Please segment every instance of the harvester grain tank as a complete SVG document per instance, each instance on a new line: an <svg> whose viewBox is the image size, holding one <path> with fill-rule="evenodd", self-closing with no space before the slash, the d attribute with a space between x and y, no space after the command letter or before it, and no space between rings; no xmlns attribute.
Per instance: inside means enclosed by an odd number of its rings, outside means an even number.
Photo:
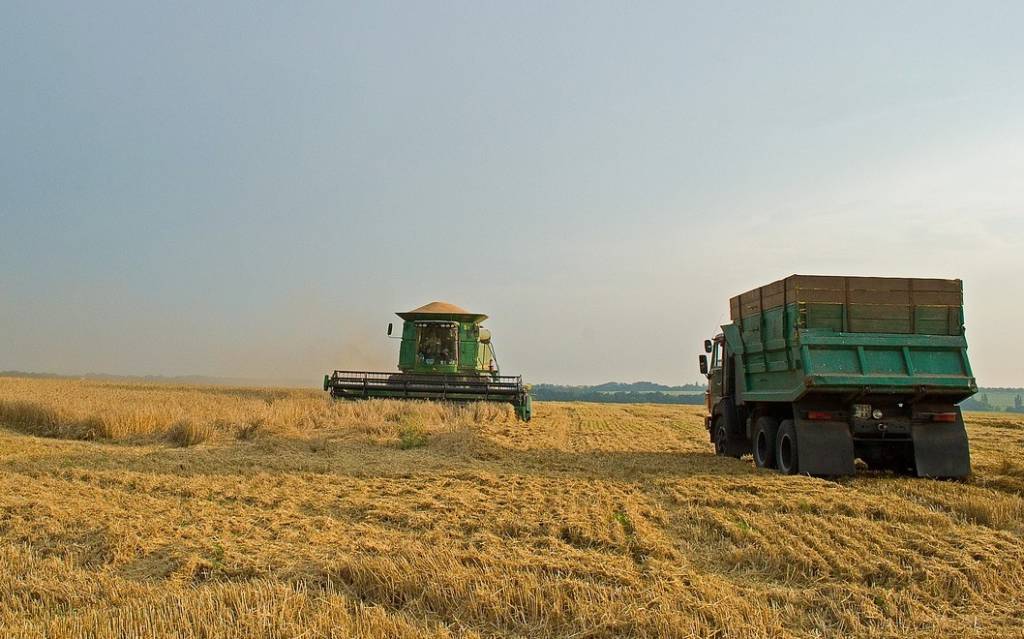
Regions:
<svg viewBox="0 0 1024 639"><path fill-rule="evenodd" d="M445 302L434 302L413 310L396 314L403 320L398 365L400 373L337 370L324 378L324 390L339 399L383 398L426 399L459 402L479 401L511 403L519 418L528 422L532 415L532 400L520 376L501 376L490 331L481 324L488 317ZM394 325L388 324L388 336L392 335Z"/></svg>
<svg viewBox="0 0 1024 639"><path fill-rule="evenodd" d="M789 474L836 475L853 474L856 457L871 467L931 477L964 477L971 471L967 434L958 403L978 391L967 356L961 280L794 275L731 298L731 323L722 326L722 333L704 343L707 355L700 355L700 371L709 377L706 424L717 454L737 457L751 452L756 465Z"/></svg>

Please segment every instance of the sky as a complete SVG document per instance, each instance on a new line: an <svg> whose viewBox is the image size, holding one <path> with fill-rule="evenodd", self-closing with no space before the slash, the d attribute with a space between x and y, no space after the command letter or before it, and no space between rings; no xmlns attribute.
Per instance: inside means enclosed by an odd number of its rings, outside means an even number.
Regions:
<svg viewBox="0 0 1024 639"><path fill-rule="evenodd" d="M1024 311L1024 3L1014 2L543 2L6 2L0 8L0 369L61 373L200 375L317 381L331 368L394 369L398 345L384 334L395 313L441 299L488 315L502 371L535 382L580 384L640 380L677 384L697 381L696 354L728 316L728 297L793 273L961 278L964 282L969 353L980 385L1024 386L1019 321Z"/></svg>

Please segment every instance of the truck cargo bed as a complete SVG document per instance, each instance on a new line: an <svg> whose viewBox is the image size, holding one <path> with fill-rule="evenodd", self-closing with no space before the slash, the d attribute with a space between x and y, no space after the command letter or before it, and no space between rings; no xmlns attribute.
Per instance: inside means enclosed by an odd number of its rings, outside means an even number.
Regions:
<svg viewBox="0 0 1024 639"><path fill-rule="evenodd" d="M948 335L962 335L962 285L961 280L794 275L733 297L730 301L730 318L747 326L765 313L793 305L798 312L795 322L802 328L822 328L845 332Z"/></svg>
<svg viewBox="0 0 1024 639"><path fill-rule="evenodd" d="M923 396L941 395L945 400L960 401L978 390L968 360L963 325L961 280L818 276L795 275L731 298L732 323L723 327L731 349L739 358L737 381L740 401L795 401L812 392L865 392Z"/></svg>

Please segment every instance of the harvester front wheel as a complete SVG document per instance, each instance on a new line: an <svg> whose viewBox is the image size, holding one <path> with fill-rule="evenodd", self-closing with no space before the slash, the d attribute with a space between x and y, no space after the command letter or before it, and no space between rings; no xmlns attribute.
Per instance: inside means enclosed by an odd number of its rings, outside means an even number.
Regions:
<svg viewBox="0 0 1024 639"><path fill-rule="evenodd" d="M753 434L752 449L755 465L760 468L773 469L776 465L776 437L779 426L778 422L774 417L762 416L756 420Z"/></svg>
<svg viewBox="0 0 1024 639"><path fill-rule="evenodd" d="M514 404L516 414L519 419L525 422L529 422L532 417L532 397L528 395L525 395L516 402Z"/></svg>

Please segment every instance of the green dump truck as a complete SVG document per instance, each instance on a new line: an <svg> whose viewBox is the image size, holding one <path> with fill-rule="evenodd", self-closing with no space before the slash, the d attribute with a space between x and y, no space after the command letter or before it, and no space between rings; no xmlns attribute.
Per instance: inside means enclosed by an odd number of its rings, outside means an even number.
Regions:
<svg viewBox="0 0 1024 639"><path fill-rule="evenodd" d="M961 280L794 275L731 298L731 323L722 326L722 333L705 342L699 368L708 378L706 425L717 454L738 457L751 452L757 467L774 468L786 474L852 475L857 457L872 468L933 477L964 477L971 472L966 430L958 404L978 391L967 356Z"/></svg>

